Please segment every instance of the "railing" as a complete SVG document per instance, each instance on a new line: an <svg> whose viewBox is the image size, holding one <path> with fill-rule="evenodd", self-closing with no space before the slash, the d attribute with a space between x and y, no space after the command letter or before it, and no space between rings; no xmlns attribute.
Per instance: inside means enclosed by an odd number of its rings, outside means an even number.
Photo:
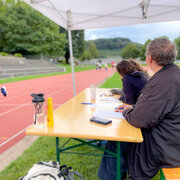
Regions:
<svg viewBox="0 0 180 180"><path fill-rule="evenodd" d="M57 72L66 72L66 68L64 67L65 68L59 67L47 67L43 68L23 68L7 69L1 69L0 72L0 79L9 78L18 77L25 76L34 75L43 74L47 74Z"/></svg>

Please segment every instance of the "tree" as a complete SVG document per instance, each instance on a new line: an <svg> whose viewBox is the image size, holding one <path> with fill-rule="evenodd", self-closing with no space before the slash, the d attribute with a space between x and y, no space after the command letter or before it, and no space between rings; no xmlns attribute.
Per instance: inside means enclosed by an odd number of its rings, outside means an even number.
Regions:
<svg viewBox="0 0 180 180"><path fill-rule="evenodd" d="M96 45L97 49L107 49L109 50L120 49L124 48L127 44L133 43L127 38L111 38L105 39L105 38L103 39L97 39L92 41L92 40L86 42L87 46L88 47L90 43L91 42L92 42Z"/></svg>
<svg viewBox="0 0 180 180"><path fill-rule="evenodd" d="M174 40L174 41L177 47L178 52L177 57L178 61L180 58L180 37L179 37Z"/></svg>
<svg viewBox="0 0 180 180"><path fill-rule="evenodd" d="M126 46L122 49L121 54L122 58L135 58L139 57L140 53L140 51L136 46L135 44L130 44Z"/></svg>
<svg viewBox="0 0 180 180"><path fill-rule="evenodd" d="M51 56L64 56L64 48L67 41L65 38L65 34L59 33L59 27L54 23L33 9L23 2L12 3L12 2L4 5L5 9L0 12L0 35L1 33L0 40L0 46L3 51L10 53L20 53L24 55L29 54L43 54Z"/></svg>
<svg viewBox="0 0 180 180"><path fill-rule="evenodd" d="M85 45L84 34L84 30L74 30L76 31L72 31L72 39L74 47L74 57L79 58L81 57L85 49Z"/></svg>
<svg viewBox="0 0 180 180"><path fill-rule="evenodd" d="M147 45L151 42L151 39L148 39L142 47L140 53L141 60L145 61L146 59L146 58L145 54Z"/></svg>
<svg viewBox="0 0 180 180"><path fill-rule="evenodd" d="M91 57L92 58L97 58L98 56L98 52L96 48L96 46L92 41L89 45L88 50Z"/></svg>
<svg viewBox="0 0 180 180"><path fill-rule="evenodd" d="M85 50L87 51L84 51L81 57L81 60L84 60L89 59L87 60L91 59L91 55L90 55L89 51Z"/></svg>
<svg viewBox="0 0 180 180"><path fill-rule="evenodd" d="M81 56L82 56L85 49L84 31L85 30L73 30L75 31L71 31L72 35L72 42L73 56L77 58L81 58ZM66 64L70 63L69 62L70 53L69 48L69 42L64 49L65 53ZM66 37L68 40L68 34L67 30L66 30L62 28L60 28L60 32L65 33L66 33Z"/></svg>

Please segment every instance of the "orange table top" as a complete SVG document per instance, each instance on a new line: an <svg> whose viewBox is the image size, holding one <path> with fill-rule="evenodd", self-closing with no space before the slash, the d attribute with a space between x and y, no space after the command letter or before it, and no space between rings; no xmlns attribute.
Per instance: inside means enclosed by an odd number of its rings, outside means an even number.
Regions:
<svg viewBox="0 0 180 180"><path fill-rule="evenodd" d="M142 142L143 138L140 129L136 128L131 125L124 119L112 119L112 123L108 125L103 125L91 122L90 123L90 119L93 115L96 110L95 108L92 108L88 105L84 105L80 103L85 102L91 102L90 91L89 87L82 92L71 99L61 106L56 109L53 113L54 117L54 127L47 127L47 123L45 123L45 128L40 130L35 128L34 125L26 130L26 134L30 135L51 136L59 137L80 138L88 139L107 140L121 141L132 142ZM99 102L99 95L103 93L109 93L109 89L104 89L96 88L96 102ZM108 109L113 111L113 109Z"/></svg>

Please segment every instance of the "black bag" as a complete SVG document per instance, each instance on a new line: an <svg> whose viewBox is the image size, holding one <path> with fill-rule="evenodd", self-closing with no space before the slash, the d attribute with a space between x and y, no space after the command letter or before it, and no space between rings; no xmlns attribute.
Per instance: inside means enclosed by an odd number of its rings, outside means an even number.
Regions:
<svg viewBox="0 0 180 180"><path fill-rule="evenodd" d="M112 94L123 95L123 91L121 89L115 88L113 89L110 90L110 91Z"/></svg>

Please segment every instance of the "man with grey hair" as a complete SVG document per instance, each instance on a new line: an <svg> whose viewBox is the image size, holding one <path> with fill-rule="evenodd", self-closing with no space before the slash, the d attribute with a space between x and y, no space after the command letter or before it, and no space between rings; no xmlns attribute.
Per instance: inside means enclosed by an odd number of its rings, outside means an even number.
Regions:
<svg viewBox="0 0 180 180"><path fill-rule="evenodd" d="M118 107L117 111L122 112L127 121L132 125L142 130L143 139L144 139L142 143L129 143L128 150L128 170L130 178L134 180L148 180L154 176L155 176L159 169L161 168L180 167L180 68L174 64L177 54L175 46L167 39L163 38L157 38L148 44L146 51L146 60L147 64L152 70L154 74L145 86L140 95L136 103L133 107L129 105L123 105ZM111 150L108 147L112 148L112 144L107 144L107 149ZM119 109L123 107L123 110Z"/></svg>
<svg viewBox="0 0 180 180"><path fill-rule="evenodd" d="M157 38L148 44L146 51L146 60L147 64L152 70L155 74L153 76L146 85L143 90L137 102L133 108L130 108L127 106L124 107L123 114L129 123L138 128L141 128L143 136L144 141L141 143L129 143L128 161L128 165L129 173L132 179L141 180L147 180L153 177L157 173L160 168L176 167L180 167L180 68L173 63L175 61L177 52L175 47L168 39L162 38Z"/></svg>

